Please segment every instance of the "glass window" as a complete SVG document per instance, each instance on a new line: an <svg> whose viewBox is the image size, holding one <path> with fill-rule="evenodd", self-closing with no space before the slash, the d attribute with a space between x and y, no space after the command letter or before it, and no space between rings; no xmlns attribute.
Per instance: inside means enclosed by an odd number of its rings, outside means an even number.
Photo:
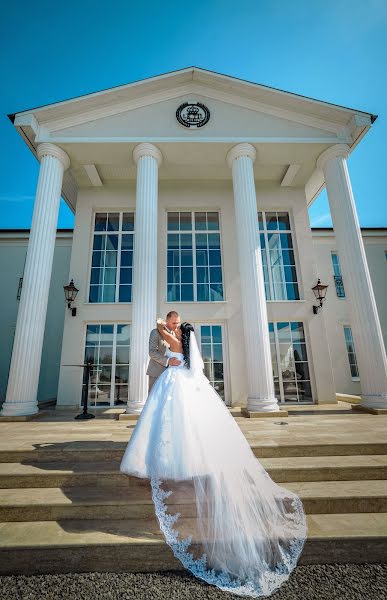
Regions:
<svg viewBox="0 0 387 600"><path fill-rule="evenodd" d="M167 301L175 302L186 301L190 302L201 301L215 301L224 300L219 216L218 212L200 211L195 212L167 212Z"/></svg>
<svg viewBox="0 0 387 600"><path fill-rule="evenodd" d="M265 289L266 300L299 300L300 298L296 267L295 268L294 252L290 222L289 213L276 211L274 212L258 211L258 227L260 235L260 243Z"/></svg>
<svg viewBox="0 0 387 600"><path fill-rule="evenodd" d="M92 303L107 302L132 302L132 293L134 238L134 212L95 213L92 251L89 296L88 301Z"/></svg>
<svg viewBox="0 0 387 600"><path fill-rule="evenodd" d="M355 348L352 335L352 331L351 327L347 325L348 326L344 326L344 336L347 349L350 370L352 378L359 378L359 374L356 356Z"/></svg>
<svg viewBox="0 0 387 600"><path fill-rule="evenodd" d="M334 275L333 273L337 297L345 297L345 290L344 290L342 274L340 264L339 257L336 252L332 252L331 255Z"/></svg>

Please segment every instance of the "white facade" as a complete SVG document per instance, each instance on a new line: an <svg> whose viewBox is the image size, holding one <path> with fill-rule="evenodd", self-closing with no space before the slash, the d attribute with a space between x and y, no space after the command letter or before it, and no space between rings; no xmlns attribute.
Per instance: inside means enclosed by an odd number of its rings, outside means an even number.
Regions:
<svg viewBox="0 0 387 600"><path fill-rule="evenodd" d="M344 296L337 296L334 278L335 273L331 255L337 253L334 233L331 228L312 228L313 247L318 273L322 281L329 285L326 301L323 308L336 393L350 395L360 395L361 391L360 377L352 374L344 334L344 327L351 326L351 316L348 296L345 289L345 281L343 277ZM57 400L64 321L68 311L64 303L63 286L69 282L69 273L73 235L73 231L61 229L57 231L52 278L50 288L41 367L39 381L38 398L41 403ZM5 303L0 316L0 336L4 342L1 347L0 360L0 404L4 402L20 294L20 280L23 276L29 238L29 230L0 230L0 263L5 287L9 292L9 302ZM387 228L362 228L362 236L368 263L384 338L384 343L387 348L387 304L386 295L387 277ZM225 392L230 395L229 369L226 363Z"/></svg>
<svg viewBox="0 0 387 600"><path fill-rule="evenodd" d="M293 402L335 402L337 388L330 350L327 302L317 316L313 312L314 297L311 289L319 277L324 281L316 256L307 210L326 180L336 236L345 272L356 271L356 281L347 277L351 304L351 318L364 408L387 409L387 364L382 332L346 166L346 157L369 129L376 116L192 68L10 116L21 134L30 140L41 166L6 395L1 415L35 414L46 309L55 240L56 219L60 190L76 216L69 275L78 289L76 318L66 308L57 401L58 405L79 406L82 388L82 370L68 365L81 364L92 354L97 368L89 401L125 405L127 413L139 414L146 399L147 339L157 316L177 309L182 319L194 323L201 343L208 376L227 404L245 406L250 413L274 414ZM176 117L176 110L186 103L209 108L210 118L202 127L184 127ZM42 288L41 302L35 300L32 285Z"/></svg>

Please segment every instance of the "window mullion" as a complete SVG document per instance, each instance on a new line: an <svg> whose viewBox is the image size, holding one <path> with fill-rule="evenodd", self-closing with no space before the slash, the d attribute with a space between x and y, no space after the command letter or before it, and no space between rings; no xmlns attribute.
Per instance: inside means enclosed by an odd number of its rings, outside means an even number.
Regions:
<svg viewBox="0 0 387 600"><path fill-rule="evenodd" d="M117 331L118 327L116 322L113 325L113 340L112 363L111 373L110 400L110 405L112 408L115 404L115 385L116 377L115 379L116 361L116 357L117 335Z"/></svg>
<svg viewBox="0 0 387 600"><path fill-rule="evenodd" d="M278 227L279 252L281 262L280 266L282 275L282 279L281 284L284 285L285 298L283 299L288 300L288 295L286 283L286 278L284 266L284 261L281 237L281 231ZM277 218L277 225L278 223L278 212L276 212ZM285 229L284 233L288 233L287 229L286 231Z"/></svg>
<svg viewBox="0 0 387 600"><path fill-rule="evenodd" d="M103 234L104 243L103 250L103 256L102 277L102 281L101 286L102 298L101 302L105 301L104 300L105 294L105 285L106 265L106 255L107 249L106 251L107 243L107 237L108 233L106 230Z"/></svg>
<svg viewBox="0 0 387 600"><path fill-rule="evenodd" d="M211 323L210 327L211 335L211 377L213 384L215 383L214 368L214 341L213 326Z"/></svg>
<svg viewBox="0 0 387 600"><path fill-rule="evenodd" d="M280 352L278 335L277 326L277 322L273 322L276 353L278 372L279 381L280 395L280 402L284 404L284 394L282 374L282 369Z"/></svg>
<svg viewBox="0 0 387 600"><path fill-rule="evenodd" d="M268 275L271 300L276 300L274 293L274 286L272 276L272 267L270 250L269 249L268 236L266 220L266 211L262 211L263 227L263 231L264 235L266 252L267 266Z"/></svg>
<svg viewBox="0 0 387 600"><path fill-rule="evenodd" d="M115 297L115 302L119 302L119 292L121 276L120 270L121 266L121 258L122 236L122 228L123 212L119 212L119 221L118 242L117 255L116 274Z"/></svg>
<svg viewBox="0 0 387 600"><path fill-rule="evenodd" d="M193 225L192 228L192 243L193 265L193 279L194 293L194 297L193 301L197 303L197 284L196 261L196 230L195 211L191 211L191 221Z"/></svg>

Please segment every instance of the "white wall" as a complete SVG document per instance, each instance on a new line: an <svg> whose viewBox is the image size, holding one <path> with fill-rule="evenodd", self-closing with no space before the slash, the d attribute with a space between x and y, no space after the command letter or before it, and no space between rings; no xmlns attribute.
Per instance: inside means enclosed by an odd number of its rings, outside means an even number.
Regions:
<svg viewBox="0 0 387 600"><path fill-rule="evenodd" d="M57 233L53 262L53 269L48 300L46 325L44 335L39 383L37 396L39 401L49 400L57 396L59 372L59 364L62 342L64 318L66 307L63 286L69 284L68 275L71 251L72 235ZM2 290L0 318L0 403L5 400L12 348L19 304L17 297L19 278L23 276L23 272L29 237L29 230L18 233L4 232L0 233L0 267ZM35 291L39 295L39 288Z"/></svg>
<svg viewBox="0 0 387 600"><path fill-rule="evenodd" d="M335 382L337 393L356 394L361 394L361 386L360 381L352 380L349 364L343 330L343 324L351 325L350 310L350 297L341 298L337 297L333 276L333 268L331 258L331 253L336 251L335 237L332 231L315 231L313 237L314 247L319 268L319 275L321 282L329 285L323 310L325 315L330 343ZM384 253L387 248L387 235L381 231L363 230L362 235L368 264L385 344L387 347L387 263ZM344 273L342 268L344 290L346 290L346 281L351 274Z"/></svg>

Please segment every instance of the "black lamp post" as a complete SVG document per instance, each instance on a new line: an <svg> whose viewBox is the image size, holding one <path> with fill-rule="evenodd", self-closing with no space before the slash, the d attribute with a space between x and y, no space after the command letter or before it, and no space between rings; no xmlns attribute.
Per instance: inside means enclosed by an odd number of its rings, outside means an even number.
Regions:
<svg viewBox="0 0 387 600"><path fill-rule="evenodd" d="M328 285L321 284L321 282L319 278L318 281L316 285L311 288L314 293L316 298L319 302L319 306L313 306L313 314L317 314L320 309L322 308L323 304L323 302L325 299Z"/></svg>
<svg viewBox="0 0 387 600"><path fill-rule="evenodd" d="M71 281L69 285L65 286L63 286L65 295L66 301L68 305L68 308L72 310L72 316L76 316L76 309L75 307L71 307L71 303L75 301L76 296L79 290L75 287L73 280L72 278Z"/></svg>
<svg viewBox="0 0 387 600"><path fill-rule="evenodd" d="M89 393L90 373L93 369L93 359L89 358L85 364L73 365L74 364L62 366L74 366L83 367L83 377L82 396L83 412L76 416L74 419L81 420L96 418L94 414L88 412L88 399Z"/></svg>

